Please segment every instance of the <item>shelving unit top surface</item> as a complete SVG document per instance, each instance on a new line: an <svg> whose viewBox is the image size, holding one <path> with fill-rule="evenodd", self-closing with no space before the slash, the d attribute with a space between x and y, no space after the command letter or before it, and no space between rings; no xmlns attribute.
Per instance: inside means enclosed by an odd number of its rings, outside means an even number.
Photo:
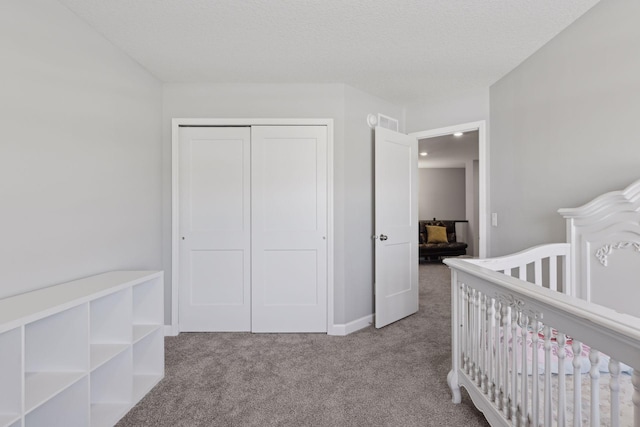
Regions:
<svg viewBox="0 0 640 427"><path fill-rule="evenodd" d="M42 318L77 304L92 300L124 288L149 280L162 277L163 271L114 271L69 282L5 298L0 300L0 333L24 323Z"/></svg>

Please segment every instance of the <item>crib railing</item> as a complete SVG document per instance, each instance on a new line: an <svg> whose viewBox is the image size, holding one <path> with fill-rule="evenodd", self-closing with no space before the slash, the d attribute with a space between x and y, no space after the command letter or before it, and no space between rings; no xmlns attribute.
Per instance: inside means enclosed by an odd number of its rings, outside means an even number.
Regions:
<svg viewBox="0 0 640 427"><path fill-rule="evenodd" d="M483 412L492 426L563 426L567 425L580 426L587 421L590 426L620 426L620 394L621 362L631 367L640 369L640 319L571 297L571 283L567 274L568 245L559 244L541 246L512 256L486 260L445 259L452 272L452 369L447 378L456 404L461 401L460 386L466 388L475 404ZM634 369L631 377L633 408L633 425L640 427L640 374ZM609 358L608 400L600 396L600 366L605 357ZM605 413L600 412L604 399L611 402ZM583 364L589 368L583 385ZM566 363L571 354L574 358L570 364ZM589 349L587 357L582 354Z"/></svg>
<svg viewBox="0 0 640 427"><path fill-rule="evenodd" d="M537 246L517 253L501 257L482 259L467 259L472 263L528 282L570 295L575 295L568 265L570 252L570 245L566 243L556 243Z"/></svg>

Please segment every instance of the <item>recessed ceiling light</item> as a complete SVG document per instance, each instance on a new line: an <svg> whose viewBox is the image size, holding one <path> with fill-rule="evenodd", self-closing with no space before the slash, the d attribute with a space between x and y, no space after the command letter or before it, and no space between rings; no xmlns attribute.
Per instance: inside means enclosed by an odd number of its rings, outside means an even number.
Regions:
<svg viewBox="0 0 640 427"><path fill-rule="evenodd" d="M457 137L459 137L463 135L463 132L455 132L453 135Z"/></svg>
<svg viewBox="0 0 640 427"><path fill-rule="evenodd" d="M420 155L423 156L427 156L428 154L426 151L424 152L420 152Z"/></svg>

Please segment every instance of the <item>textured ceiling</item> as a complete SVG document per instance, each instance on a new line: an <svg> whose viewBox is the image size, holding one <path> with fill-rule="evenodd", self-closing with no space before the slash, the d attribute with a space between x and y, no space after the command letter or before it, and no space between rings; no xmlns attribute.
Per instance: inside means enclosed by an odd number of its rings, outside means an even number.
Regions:
<svg viewBox="0 0 640 427"><path fill-rule="evenodd" d="M441 97L454 92L489 86L520 63L595 4L596 0L218 0L59 0L81 18L164 82L265 83L345 83L398 104L403 104L429 97Z"/></svg>

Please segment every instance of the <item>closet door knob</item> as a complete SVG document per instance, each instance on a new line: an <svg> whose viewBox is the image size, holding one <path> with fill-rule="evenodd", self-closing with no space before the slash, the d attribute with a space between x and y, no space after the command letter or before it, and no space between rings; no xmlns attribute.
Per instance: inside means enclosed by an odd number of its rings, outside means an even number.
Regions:
<svg viewBox="0 0 640 427"><path fill-rule="evenodd" d="M389 238L386 235L382 234L381 234L379 238L381 241L385 241Z"/></svg>

